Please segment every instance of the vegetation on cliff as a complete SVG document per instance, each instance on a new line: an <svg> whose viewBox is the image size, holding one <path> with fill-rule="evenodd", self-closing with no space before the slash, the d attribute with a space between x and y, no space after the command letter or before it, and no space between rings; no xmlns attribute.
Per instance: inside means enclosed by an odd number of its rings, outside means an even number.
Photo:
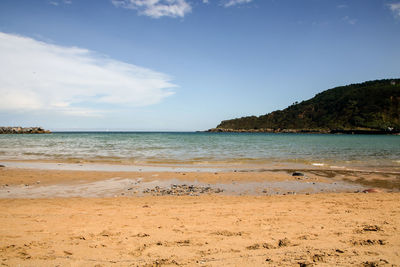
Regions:
<svg viewBox="0 0 400 267"><path fill-rule="evenodd" d="M311 99L297 103L297 102L283 110L276 111L260 116L252 116L229 120L222 121L215 129L209 131L244 131L267 132L323 132L372 131L396 132L400 131L400 79L388 79L386 80L378 80L338 87L321 92Z"/></svg>

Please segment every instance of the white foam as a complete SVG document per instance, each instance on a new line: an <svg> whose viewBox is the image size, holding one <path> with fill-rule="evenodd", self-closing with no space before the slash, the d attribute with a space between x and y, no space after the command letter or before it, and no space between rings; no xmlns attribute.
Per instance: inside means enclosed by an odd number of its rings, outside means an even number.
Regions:
<svg viewBox="0 0 400 267"><path fill-rule="evenodd" d="M322 163L312 163L313 166L323 166L326 164Z"/></svg>
<svg viewBox="0 0 400 267"><path fill-rule="evenodd" d="M83 164L67 163L60 163L38 162L27 162L7 161L3 161L7 167L27 169L57 170L89 171L96 171L113 172L117 171L128 172L214 172L219 171L228 170L228 168L203 168L196 166L197 167L171 166L167 166L125 165L100 164L88 163Z"/></svg>

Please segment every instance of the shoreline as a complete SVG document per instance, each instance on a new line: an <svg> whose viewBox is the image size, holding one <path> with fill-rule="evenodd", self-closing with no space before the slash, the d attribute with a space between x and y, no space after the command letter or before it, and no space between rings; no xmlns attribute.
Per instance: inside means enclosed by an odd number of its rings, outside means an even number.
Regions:
<svg viewBox="0 0 400 267"><path fill-rule="evenodd" d="M56 159L0 159L0 166L6 167L30 169L56 170L109 171L117 171L134 172L138 171L149 172L174 172L178 171L195 172L235 171L236 172L256 172L269 171L292 170L322 170L367 172L400 174L400 160L391 161L391 165L382 163L373 165L362 162L343 162L339 164L335 162L307 161L308 162L291 160L283 161L245 162L194 162L177 162L161 161L156 163L152 162L142 162L136 163L132 162L103 160L67 159L62 160Z"/></svg>
<svg viewBox="0 0 400 267"><path fill-rule="evenodd" d="M8 161L0 169L0 198L8 198L89 197L142 197L148 195L158 196L169 195L186 195L197 196L205 194L234 195L256 195L260 196L271 195L361 192L373 187L382 192L400 192L400 172L380 170L333 169L322 166L313 166L309 168L294 168L303 166L283 166L271 168L265 168L250 166L246 168L217 167L211 168L203 166L140 166L128 165L55 163L43 162L22 162Z"/></svg>
<svg viewBox="0 0 400 267"><path fill-rule="evenodd" d="M221 128L212 128L202 132L221 133L270 133L281 134L279 133L288 134L334 134L332 135L340 134L344 134L373 135L400 135L400 130L389 130L367 129L289 129L283 128L273 129L268 128L264 129L265 128L257 129L243 129Z"/></svg>

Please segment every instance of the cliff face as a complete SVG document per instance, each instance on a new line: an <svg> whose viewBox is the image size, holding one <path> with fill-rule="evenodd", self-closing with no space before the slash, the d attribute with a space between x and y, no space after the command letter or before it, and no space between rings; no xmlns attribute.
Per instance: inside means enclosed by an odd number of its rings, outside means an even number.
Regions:
<svg viewBox="0 0 400 267"><path fill-rule="evenodd" d="M383 133L400 132L400 79L392 79L390 80L382 80L372 81L333 88L317 94L314 98L298 103L297 102L283 110L276 111L260 116L252 116L223 121L216 128L208 130L217 132L221 131L246 132L319 132L326 133L333 132L338 133L359 132Z"/></svg>
<svg viewBox="0 0 400 267"><path fill-rule="evenodd" d="M21 127L0 127L0 134L35 134L52 133L48 130L46 130L40 127L29 127L25 128Z"/></svg>

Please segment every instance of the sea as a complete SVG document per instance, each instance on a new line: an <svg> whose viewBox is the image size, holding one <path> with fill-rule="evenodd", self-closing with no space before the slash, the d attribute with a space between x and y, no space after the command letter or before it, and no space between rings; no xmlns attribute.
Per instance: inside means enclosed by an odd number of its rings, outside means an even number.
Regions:
<svg viewBox="0 0 400 267"><path fill-rule="evenodd" d="M331 168L365 167L367 168L400 171L400 136L390 135L342 135L318 134L234 133L181 132L55 132L50 134L22 135L0 135L0 162L5 160L73 162L87 162L125 164L176 165L192 165L219 166L223 165L268 167L269 166L290 166L296 164L312 167L325 166Z"/></svg>

